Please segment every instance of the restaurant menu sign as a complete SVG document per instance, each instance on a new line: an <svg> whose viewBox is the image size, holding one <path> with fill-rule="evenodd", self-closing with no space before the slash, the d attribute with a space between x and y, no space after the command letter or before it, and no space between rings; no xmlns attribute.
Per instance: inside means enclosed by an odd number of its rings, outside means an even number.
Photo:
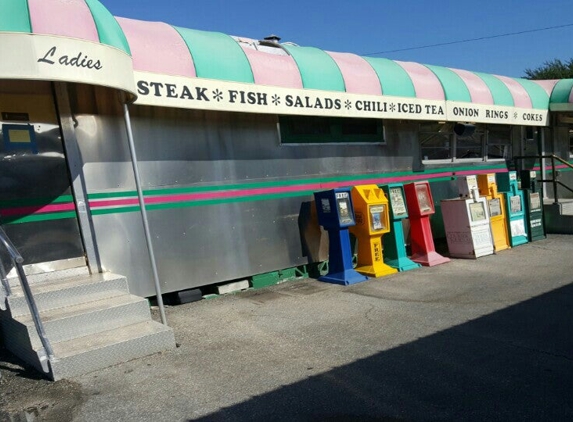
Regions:
<svg viewBox="0 0 573 422"><path fill-rule="evenodd" d="M354 94L343 92L288 88L196 78L161 75L143 72L134 72L138 97L136 104L167 107L291 115L304 115L369 118L474 122L542 126L547 124L547 111L504 106L484 105L438 100Z"/></svg>

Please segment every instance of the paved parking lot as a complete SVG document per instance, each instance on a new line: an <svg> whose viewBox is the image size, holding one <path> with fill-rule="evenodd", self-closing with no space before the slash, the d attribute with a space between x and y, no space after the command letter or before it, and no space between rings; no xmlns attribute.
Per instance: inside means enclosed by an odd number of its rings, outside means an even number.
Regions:
<svg viewBox="0 0 573 422"><path fill-rule="evenodd" d="M52 383L40 380L5 353L0 356L0 370L4 375L0 391L0 409L12 420L26 408L40 420L115 421L358 421L521 420L573 421L573 236L551 235L548 239L475 260L456 260L440 266L401 273L347 287L327 284L309 279L294 281L267 288L169 308L166 313L180 347L168 352L133 361L67 381Z"/></svg>

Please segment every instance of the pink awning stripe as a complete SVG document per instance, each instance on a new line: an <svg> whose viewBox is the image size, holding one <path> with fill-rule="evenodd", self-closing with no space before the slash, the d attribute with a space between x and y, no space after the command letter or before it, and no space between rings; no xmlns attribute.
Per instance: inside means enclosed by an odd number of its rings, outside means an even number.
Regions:
<svg viewBox="0 0 573 422"><path fill-rule="evenodd" d="M293 58L289 55L280 55L268 53L250 48L240 44L244 51L250 64L256 84L276 86L290 88L303 88L302 79L298 68Z"/></svg>
<svg viewBox="0 0 573 422"><path fill-rule="evenodd" d="M513 97L514 101L514 106L524 108L532 108L532 102L530 97L525 88L518 82L508 77L496 75L492 75L494 76L502 81L508 88Z"/></svg>
<svg viewBox="0 0 573 422"><path fill-rule="evenodd" d="M482 104L494 104L493 97L489 88L485 82L478 76L472 72L466 70L454 69L449 69L460 77L467 87L470 93L471 98L473 103Z"/></svg>
<svg viewBox="0 0 573 422"><path fill-rule="evenodd" d="M125 34L129 43L133 60L134 70L179 76L196 77L196 72L191 55L185 42L174 28L167 24L160 22L147 22L123 18L116 18Z"/></svg>
<svg viewBox="0 0 573 422"><path fill-rule="evenodd" d="M379 79L375 71L366 60L359 56L353 54L330 52L326 51L333 59L338 66L343 76L345 84L346 92L355 94L378 95L382 95L382 90Z"/></svg>
<svg viewBox="0 0 573 422"><path fill-rule="evenodd" d="M37 33L62 36L99 42L99 37L97 29L90 10L84 0L28 0L29 9L32 31Z"/></svg>
<svg viewBox="0 0 573 422"><path fill-rule="evenodd" d="M543 88L549 97L551 97L551 95L555 86L559 81L560 80L533 80L531 81L535 83Z"/></svg>
<svg viewBox="0 0 573 422"><path fill-rule="evenodd" d="M416 91L416 97L421 99L436 100L445 100L445 94L442 86L437 76L428 68L418 63L410 62L394 61L397 63L408 73Z"/></svg>

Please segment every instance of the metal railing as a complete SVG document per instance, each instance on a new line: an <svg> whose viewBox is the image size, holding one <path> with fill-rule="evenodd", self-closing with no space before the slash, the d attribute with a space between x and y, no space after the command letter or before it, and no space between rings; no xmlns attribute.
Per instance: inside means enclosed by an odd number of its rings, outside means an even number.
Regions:
<svg viewBox="0 0 573 422"><path fill-rule="evenodd" d="M47 336L25 272L23 266L24 259L14 246L5 232L0 226L0 242L9 254L11 261L15 267L29 309L33 319L34 325L41 342L42 347L36 352L43 371L46 373L50 373L50 363L56 361L51 344ZM0 273L1 277L0 294L0 309L6 310L7 299L11 294L11 290L6 271L0 259Z"/></svg>
<svg viewBox="0 0 573 422"><path fill-rule="evenodd" d="M540 166L543 166L543 160L551 159L551 178L547 179L536 179L542 183L550 183L553 185L554 203L559 204L559 199L558 188L559 186L573 193L573 188L558 180L560 175L558 170L556 170L556 161L557 161L563 164L567 167L573 170L573 165L567 161L553 154L549 155L529 156L518 156L511 158L516 164L518 160L535 159L539 159ZM517 171L517 164L516 169Z"/></svg>

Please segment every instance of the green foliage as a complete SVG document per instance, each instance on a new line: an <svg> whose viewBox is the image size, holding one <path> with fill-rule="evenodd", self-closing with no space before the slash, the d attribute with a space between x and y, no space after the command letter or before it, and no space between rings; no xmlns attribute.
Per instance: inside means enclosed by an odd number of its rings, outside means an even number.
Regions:
<svg viewBox="0 0 573 422"><path fill-rule="evenodd" d="M550 61L546 61L540 66L534 69L525 69L525 78L537 80L556 79L564 79L573 78L573 58L567 61L563 61L559 59L555 59Z"/></svg>

